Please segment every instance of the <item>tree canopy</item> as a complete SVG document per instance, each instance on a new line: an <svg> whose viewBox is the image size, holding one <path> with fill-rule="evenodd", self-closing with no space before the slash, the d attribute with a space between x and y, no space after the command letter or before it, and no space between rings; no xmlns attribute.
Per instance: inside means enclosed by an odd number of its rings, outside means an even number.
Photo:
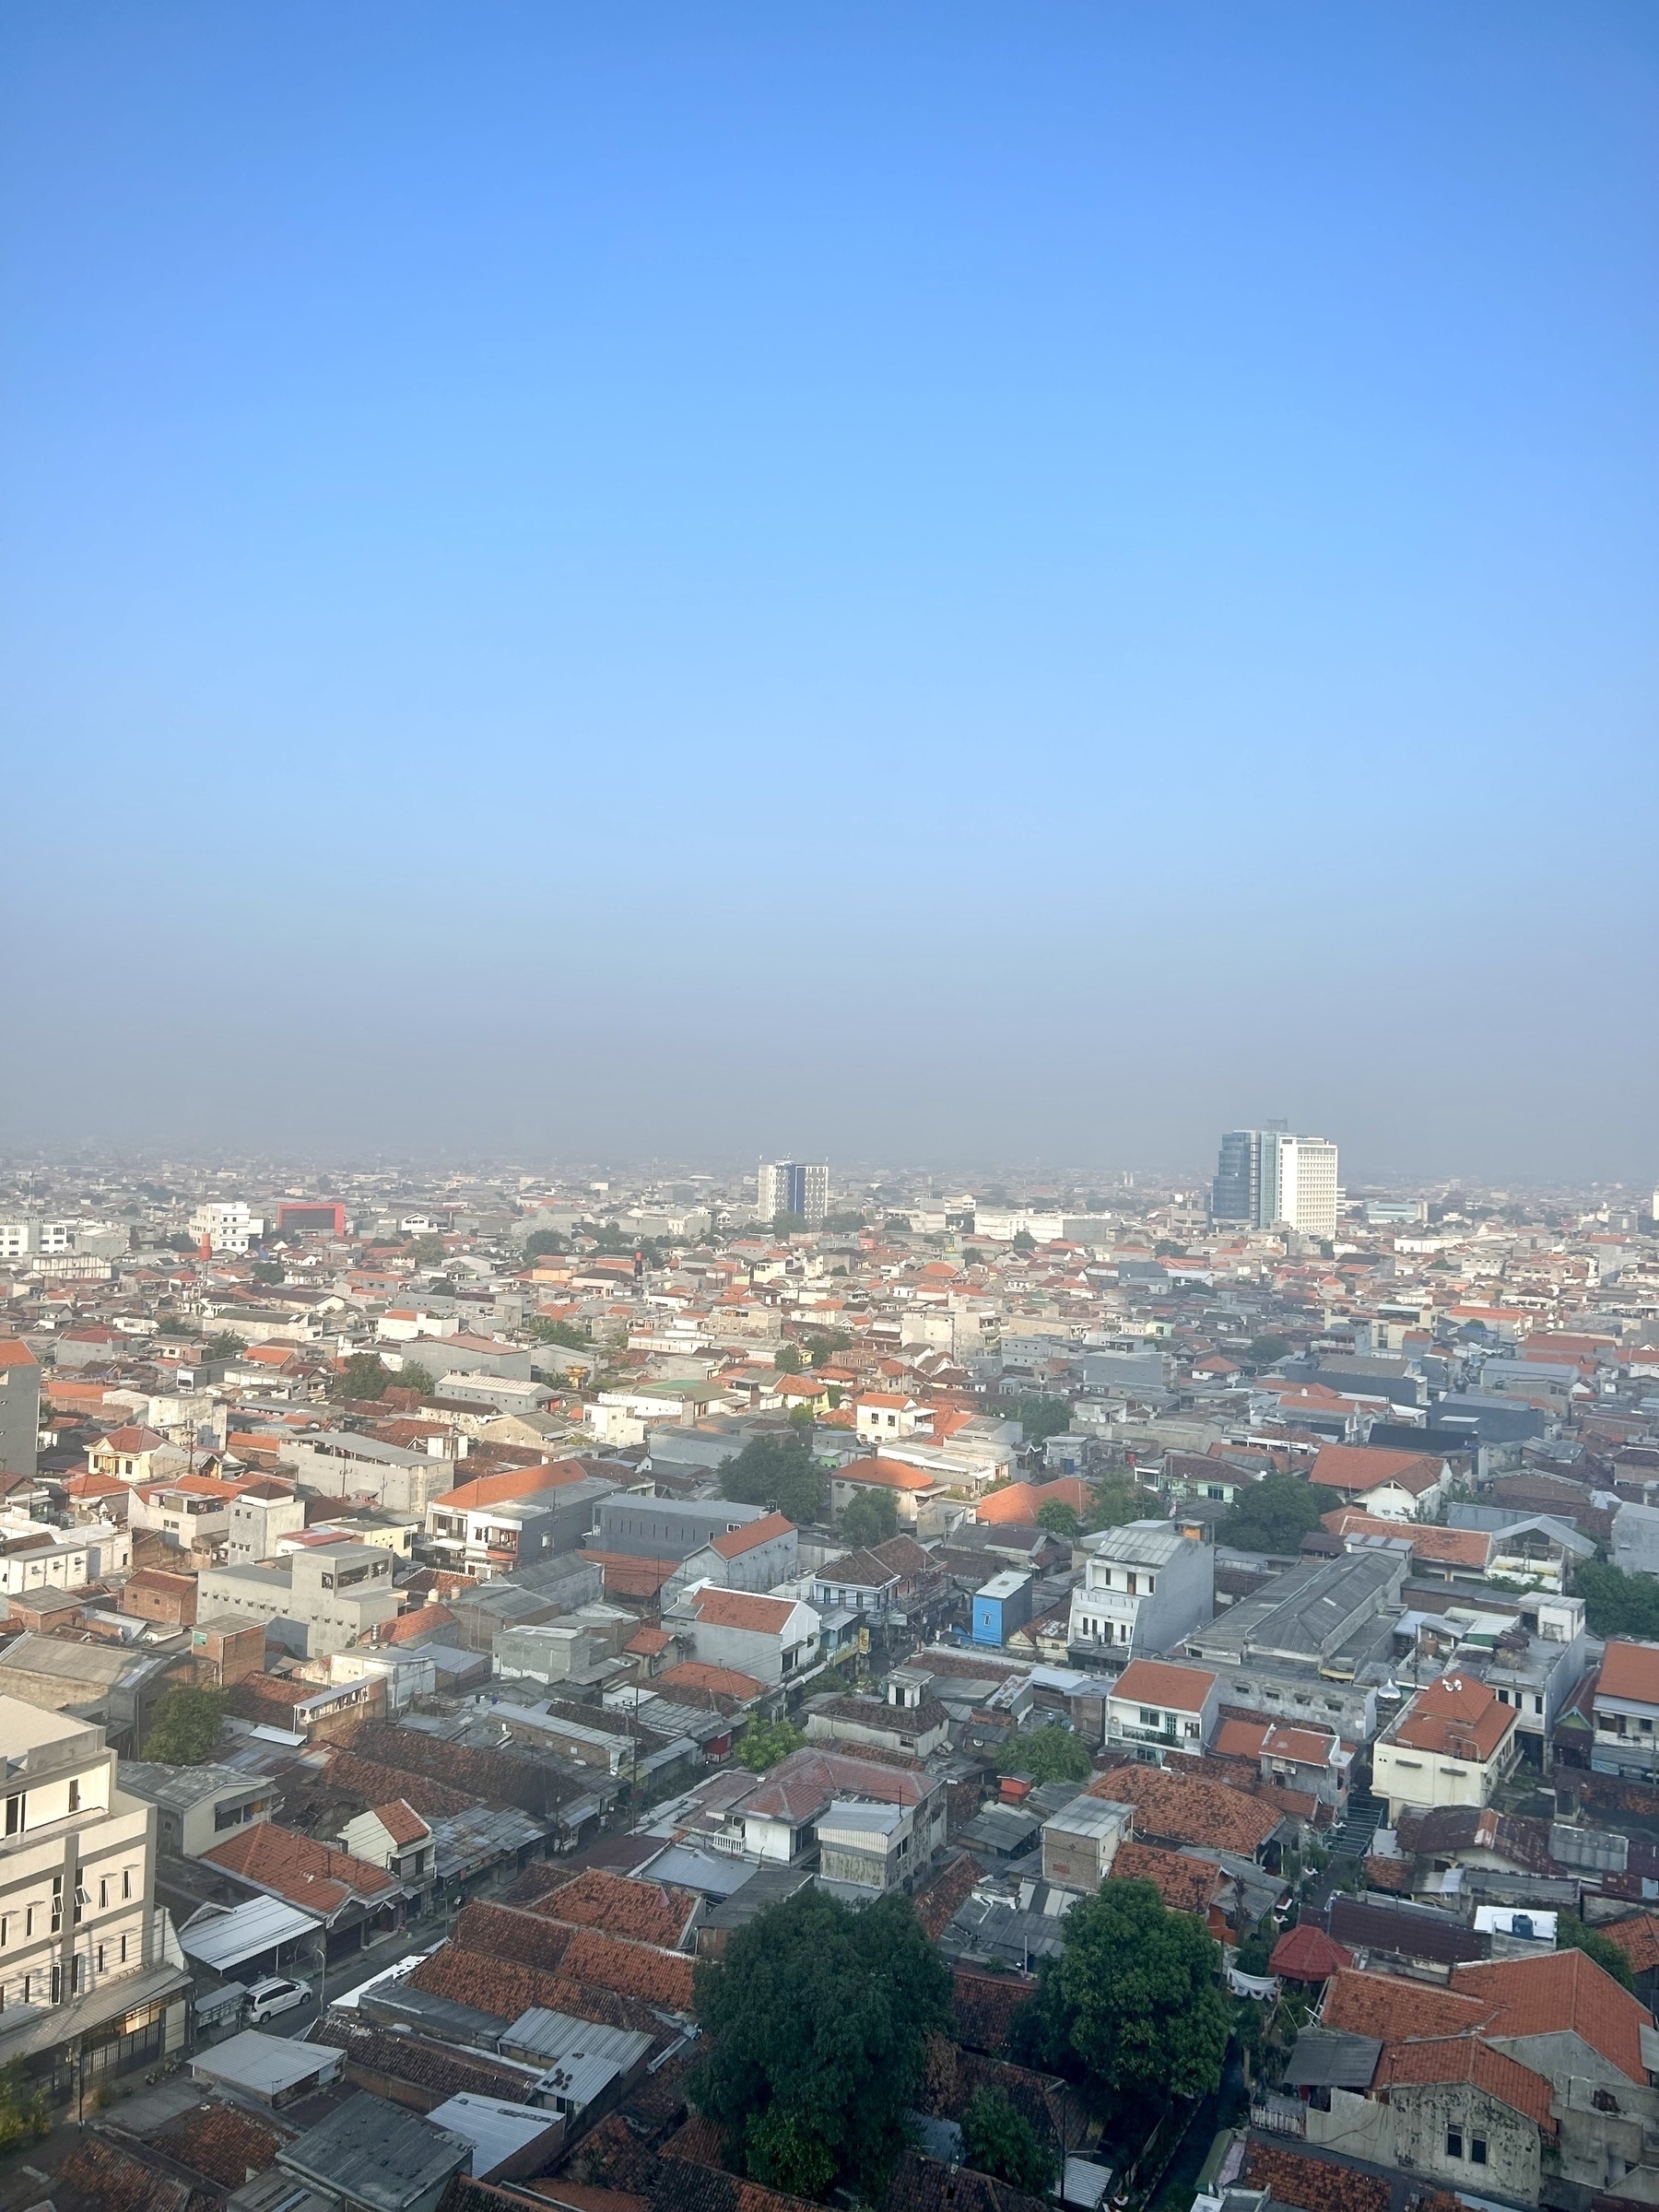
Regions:
<svg viewBox="0 0 1659 2212"><path fill-rule="evenodd" d="M1094 1487L1092 1502L1083 1518L1085 1530L1094 1532L1122 1526L1139 1519L1164 1517L1164 1508L1157 1494L1144 1488L1125 1477L1112 1475Z"/></svg>
<svg viewBox="0 0 1659 2212"><path fill-rule="evenodd" d="M546 1254L561 1254L567 1251L567 1241L563 1235L554 1230L545 1230L535 1232L525 1240L523 1249L524 1257L529 1262Z"/></svg>
<svg viewBox="0 0 1659 2212"><path fill-rule="evenodd" d="M756 1436L720 1468L721 1495L727 1500L778 1511L799 1526L817 1521L828 1501L829 1479L814 1460L805 1432Z"/></svg>
<svg viewBox="0 0 1659 2212"><path fill-rule="evenodd" d="M765 1911L731 1936L723 1960L696 1969L695 2007L712 2046L689 2085L698 2107L724 2129L753 2177L773 2187L822 2196L841 2178L867 2194L879 2190L906 2138L904 2113L915 2101L924 2077L926 2037L947 2025L951 1977L904 1895L891 1892L856 1912L825 1891L809 1887Z"/></svg>
<svg viewBox="0 0 1659 2212"><path fill-rule="evenodd" d="M1040 1443L1053 1435L1063 1433L1071 1426L1072 1409L1067 1400L1040 1393L1027 1392L1014 1397L1002 1409L1005 1418L1019 1421L1026 1445Z"/></svg>
<svg viewBox="0 0 1659 2212"><path fill-rule="evenodd" d="M379 1399L394 1378L377 1354L366 1351L349 1355L332 1382L330 1394L340 1399L366 1401Z"/></svg>
<svg viewBox="0 0 1659 2212"><path fill-rule="evenodd" d="M1030 2121L1014 2108L1004 2090L981 2088L971 2100L961 2118L965 2161L973 2171L989 2175L1040 2199L1045 2196L1057 2173L1057 2162L1052 2150L1041 2139Z"/></svg>
<svg viewBox="0 0 1659 2212"><path fill-rule="evenodd" d="M858 1494L843 1511L841 1519L841 1532L851 1544L865 1547L879 1545L898 1533L898 1508L892 1496L885 1491L866 1489Z"/></svg>
<svg viewBox="0 0 1659 2212"><path fill-rule="evenodd" d="M216 1333L204 1345L204 1359L214 1361L227 1361L237 1359L244 1353L247 1347L244 1339L233 1331L226 1330Z"/></svg>
<svg viewBox="0 0 1659 2212"><path fill-rule="evenodd" d="M750 1771L760 1773L804 1746L806 1740L803 1733L785 1718L769 1722L756 1717L749 1720L737 1742L735 1755L739 1763Z"/></svg>
<svg viewBox="0 0 1659 2212"><path fill-rule="evenodd" d="M1091 1754L1083 1740L1059 1722L1050 1722L1041 1727L1016 1735L1002 1747L997 1759L1002 1771L1030 1776L1037 1786L1065 1781L1087 1781L1093 1770Z"/></svg>
<svg viewBox="0 0 1659 2212"><path fill-rule="evenodd" d="M1288 1358L1294 1348L1289 1340L1280 1335L1268 1334L1257 1336L1251 1341L1247 1348L1247 1358L1253 1365L1259 1367L1271 1366Z"/></svg>
<svg viewBox="0 0 1659 2212"><path fill-rule="evenodd" d="M189 1767L204 1764L210 1757L218 1740L223 1700L217 1692L181 1685L168 1691L158 1702L141 1755L146 1761Z"/></svg>
<svg viewBox="0 0 1659 2212"><path fill-rule="evenodd" d="M1081 1532L1081 1524L1076 1512L1061 1499L1053 1499L1039 1506L1036 1518L1039 1525L1067 1541L1075 1540Z"/></svg>
<svg viewBox="0 0 1659 2212"><path fill-rule="evenodd" d="M429 1369L418 1362L406 1359L391 1380L391 1386L415 1392L423 1397L429 1397L434 1394L436 1387L435 1380Z"/></svg>
<svg viewBox="0 0 1659 2212"><path fill-rule="evenodd" d="M800 1346L792 1342L781 1345L774 1358L773 1363L774 1371L780 1373L790 1374L799 1373L805 1364L803 1352Z"/></svg>
<svg viewBox="0 0 1659 2212"><path fill-rule="evenodd" d="M1297 1475L1274 1472L1241 1490L1218 1528L1220 1540L1238 1548L1260 1554L1297 1554L1303 1536L1320 1526L1321 1514L1341 1502L1335 1491L1317 1489Z"/></svg>
<svg viewBox="0 0 1659 2212"><path fill-rule="evenodd" d="M1586 1600L1586 1624L1596 1637L1621 1636L1659 1640L1659 1581L1641 1574L1628 1574L1615 1566L1586 1560L1573 1570L1573 1590Z"/></svg>
<svg viewBox="0 0 1659 2212"><path fill-rule="evenodd" d="M1229 2007L1217 1983L1218 1947L1196 1915L1167 1909L1151 1883L1114 1879L1072 1907L1061 1924L1064 1952L1041 1966L1039 1992L1019 2024L1020 2048L1034 2062L1074 2074L1080 2068L1121 2104L1145 2107L1174 2097L1197 2098L1215 2090L1221 2079L1230 2028Z"/></svg>
<svg viewBox="0 0 1659 2212"><path fill-rule="evenodd" d="M572 1324L565 1320L538 1317L532 1321L525 1332L533 1343L556 1346L568 1348L591 1350L591 1338Z"/></svg>
<svg viewBox="0 0 1659 2212"><path fill-rule="evenodd" d="M1563 1912L1557 1916L1557 1947L1573 1947L1581 1950L1627 1990L1634 1991L1634 1977L1630 1959L1620 1946L1606 1934Z"/></svg>

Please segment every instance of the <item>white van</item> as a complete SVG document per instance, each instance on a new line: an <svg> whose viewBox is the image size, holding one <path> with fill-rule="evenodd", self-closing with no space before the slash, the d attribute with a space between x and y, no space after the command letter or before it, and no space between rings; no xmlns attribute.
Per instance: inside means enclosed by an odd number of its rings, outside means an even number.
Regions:
<svg viewBox="0 0 1659 2212"><path fill-rule="evenodd" d="M252 1984L248 1990L249 2020L257 2025L305 2004L312 1996L311 1984L303 1979L268 1977Z"/></svg>

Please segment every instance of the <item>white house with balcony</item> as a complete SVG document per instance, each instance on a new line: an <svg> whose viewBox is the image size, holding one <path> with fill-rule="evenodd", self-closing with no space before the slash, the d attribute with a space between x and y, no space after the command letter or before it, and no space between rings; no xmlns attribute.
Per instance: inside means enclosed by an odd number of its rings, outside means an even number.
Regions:
<svg viewBox="0 0 1659 2212"><path fill-rule="evenodd" d="M1168 1764L1171 1753L1202 1756L1215 1736L1220 1700L1220 1677L1201 1667L1136 1658L1116 1677L1107 1700L1107 1744L1144 1760Z"/></svg>
<svg viewBox="0 0 1659 2212"><path fill-rule="evenodd" d="M1165 1653L1214 1617L1214 1553L1196 1533L1189 1535L1169 1522L1148 1518L1084 1538L1085 1577L1072 1595L1068 1639L1074 1660L1084 1659L1116 1672L1137 1657Z"/></svg>

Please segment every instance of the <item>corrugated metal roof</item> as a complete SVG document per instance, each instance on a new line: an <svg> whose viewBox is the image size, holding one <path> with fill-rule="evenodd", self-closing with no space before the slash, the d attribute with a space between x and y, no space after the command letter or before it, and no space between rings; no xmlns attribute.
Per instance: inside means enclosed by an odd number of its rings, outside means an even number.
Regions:
<svg viewBox="0 0 1659 2212"><path fill-rule="evenodd" d="M276 1896L259 1896L228 1911L205 1905L179 1932L180 1946L193 1960L223 1972L257 1957L279 1945L312 1937L322 1923Z"/></svg>

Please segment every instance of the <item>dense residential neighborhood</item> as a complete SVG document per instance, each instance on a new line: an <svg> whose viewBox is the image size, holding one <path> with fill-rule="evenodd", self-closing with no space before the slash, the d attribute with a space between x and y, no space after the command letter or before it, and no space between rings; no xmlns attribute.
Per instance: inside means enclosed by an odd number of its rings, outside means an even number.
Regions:
<svg viewBox="0 0 1659 2212"><path fill-rule="evenodd" d="M0 2205L69 2212L779 2212L823 2199L947 2208L1383 2206L1659 2205L1659 1232L1648 1195L1346 1191L1326 1139L1232 1132L1212 1185L961 1189L783 1161L745 1177L335 1174L315 1186L168 1164L15 1170L0 1227L0 1747L7 1765L0 1885Z"/></svg>

